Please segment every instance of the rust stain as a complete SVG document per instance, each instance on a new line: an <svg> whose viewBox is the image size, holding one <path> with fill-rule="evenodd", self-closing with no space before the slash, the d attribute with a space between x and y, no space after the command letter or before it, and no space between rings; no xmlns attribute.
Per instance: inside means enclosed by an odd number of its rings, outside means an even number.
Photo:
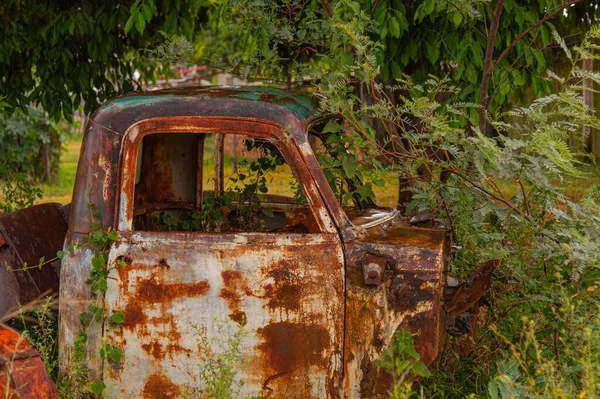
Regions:
<svg viewBox="0 0 600 399"><path fill-rule="evenodd" d="M245 312L239 311L229 314L230 319L238 324L242 326L247 324L247 317Z"/></svg>
<svg viewBox="0 0 600 399"><path fill-rule="evenodd" d="M321 366L327 363L328 359L324 358L324 351L330 346L330 338L328 332L324 326L312 324L303 324L284 321L283 322L273 323L257 330L257 335L263 339L261 343L257 345L257 349L262 352L267 363L274 372L278 373L289 372L306 365L317 365Z"/></svg>
<svg viewBox="0 0 600 399"><path fill-rule="evenodd" d="M154 374L147 377L142 394L144 399L173 399L179 397L181 392L177 385L176 385L166 376L162 374Z"/></svg>
<svg viewBox="0 0 600 399"><path fill-rule="evenodd" d="M296 311L300 309L304 288L299 276L294 271L294 267L290 262L284 261L272 266L267 272L267 277L271 277L275 283L265 285L265 296L270 298L266 306L272 310L279 308L284 308L289 311Z"/></svg>
<svg viewBox="0 0 600 399"><path fill-rule="evenodd" d="M241 310L242 297L241 299L242 294L249 296L253 296L252 290L250 289L247 278L240 272L233 270L226 270L221 272L224 288L221 289L220 293L220 297L226 301L231 312L229 315L230 319L243 326L247 320L245 312Z"/></svg>
<svg viewBox="0 0 600 399"><path fill-rule="evenodd" d="M141 341L141 349L156 359L161 360L168 356L172 358L175 354L192 352L181 345L182 335L177 326L176 317L169 310L169 304L176 299L187 297L197 297L206 295L210 289L210 283L206 280L201 280L197 282L188 284L178 283L163 283L160 274L168 273L169 267L166 259L161 259L154 268L155 272L148 278L136 276L136 289L134 293L129 292L130 273L137 268L133 263L125 268L117 268L120 276L120 291L123 298L127 298L127 304L124 312L126 316L123 328L135 332ZM158 304L159 316L148 316L146 308L155 308ZM154 340L147 342L154 335L161 337L160 342ZM161 326L159 330L154 327Z"/></svg>
<svg viewBox="0 0 600 399"><path fill-rule="evenodd" d="M163 356L163 348L161 344L155 341L153 342L141 345L142 349L147 353L152 355L155 359L161 359Z"/></svg>
<svg viewBox="0 0 600 399"><path fill-rule="evenodd" d="M157 303L161 303L165 304L171 302L176 299L184 297L194 297L206 295L210 289L210 283L206 280L202 280L198 282L189 284L176 283L172 284L164 283L158 280L155 275L148 279L139 281L137 291L137 297L145 302Z"/></svg>
<svg viewBox="0 0 600 399"><path fill-rule="evenodd" d="M131 299L128 304L124 313L126 314L125 320L122 326L127 329L132 330L135 326L144 324L146 322L147 318L141 303L133 299Z"/></svg>

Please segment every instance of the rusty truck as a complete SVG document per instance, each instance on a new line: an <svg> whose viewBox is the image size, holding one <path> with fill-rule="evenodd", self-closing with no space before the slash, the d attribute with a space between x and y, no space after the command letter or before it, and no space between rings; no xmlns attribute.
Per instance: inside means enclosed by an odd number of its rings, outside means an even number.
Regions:
<svg viewBox="0 0 600 399"><path fill-rule="evenodd" d="M265 87L194 87L128 94L106 102L91 116L84 135L71 206L40 205L0 218L0 258L3 264L35 263L41 256L51 260L59 249L65 256L40 269L2 271L2 313L50 288L59 294L59 345L62 370L68 370L77 336L85 328L85 363L92 379L104 382L104 398L177 398L184 389L201 389L203 381L198 367L206 351L228 350L222 338L236 336L240 360L235 379L241 397L356 398L386 394L391 377L374 363L391 342L398 329L414 333L415 346L425 364L432 363L442 348L449 312L446 288L448 247L446 229L415 227L395 209L341 199L340 188L330 185L318 158L327 156L325 125L333 116L320 116L315 97L294 91ZM90 290L90 274L97 249L86 244L93 229L115 232L105 254L110 270L102 290ZM26 231L34 228L60 232L45 239ZM118 363L101 350L119 347ZM101 309L99 322L82 325L97 309ZM108 316L122 314L120 323L109 323ZM474 298L463 295L462 312Z"/></svg>

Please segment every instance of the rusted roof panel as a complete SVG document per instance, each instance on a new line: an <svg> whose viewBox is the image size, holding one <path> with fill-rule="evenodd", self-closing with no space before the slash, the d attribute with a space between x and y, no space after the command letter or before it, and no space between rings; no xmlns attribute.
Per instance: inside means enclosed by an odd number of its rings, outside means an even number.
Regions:
<svg viewBox="0 0 600 399"><path fill-rule="evenodd" d="M275 123L284 127L291 125L299 128L294 133L306 134L306 128L318 115L318 104L315 98L311 98L305 92L269 87L189 87L128 94L116 98L102 105L92 117L92 121L122 134L133 124L144 119L165 117L184 116L232 117L258 119Z"/></svg>

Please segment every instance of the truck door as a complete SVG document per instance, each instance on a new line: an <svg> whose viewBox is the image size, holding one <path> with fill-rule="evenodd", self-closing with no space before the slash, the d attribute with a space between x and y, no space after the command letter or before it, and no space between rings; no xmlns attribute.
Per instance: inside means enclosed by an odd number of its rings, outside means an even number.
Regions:
<svg viewBox="0 0 600 399"><path fill-rule="evenodd" d="M295 144L279 128L255 122L217 123L209 122L220 130L200 129L202 133L177 133L177 126L162 126L168 133L136 132L124 140L118 222L119 238L110 249L109 264L113 265L105 298L108 315L122 311L125 317L123 324L104 323L104 341L111 348L122 348L121 362L104 359L103 371L107 397L148 398L171 398L211 391L217 384L230 385L232 396L317 397L338 397L342 370L344 314L344 259L339 237ZM211 160L210 154L224 153L223 159ZM281 192L291 187L291 195Z"/></svg>

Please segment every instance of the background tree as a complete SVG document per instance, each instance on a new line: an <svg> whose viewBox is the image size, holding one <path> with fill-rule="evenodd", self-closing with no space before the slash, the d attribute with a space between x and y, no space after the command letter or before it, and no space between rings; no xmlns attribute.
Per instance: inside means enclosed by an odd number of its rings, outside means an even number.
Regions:
<svg viewBox="0 0 600 399"><path fill-rule="evenodd" d="M0 33L2 40L0 47L0 95L11 112L18 108L26 111L26 105L38 105L56 121L62 117L70 121L74 111L82 103L86 113L92 112L99 104L120 93L137 89L142 80L152 80L160 73L167 73L171 70L148 60L140 55L140 50L164 41L163 31L170 35L181 35L191 40L197 23L205 16L200 1L164 0L108 1L8 0L0 3Z"/></svg>

